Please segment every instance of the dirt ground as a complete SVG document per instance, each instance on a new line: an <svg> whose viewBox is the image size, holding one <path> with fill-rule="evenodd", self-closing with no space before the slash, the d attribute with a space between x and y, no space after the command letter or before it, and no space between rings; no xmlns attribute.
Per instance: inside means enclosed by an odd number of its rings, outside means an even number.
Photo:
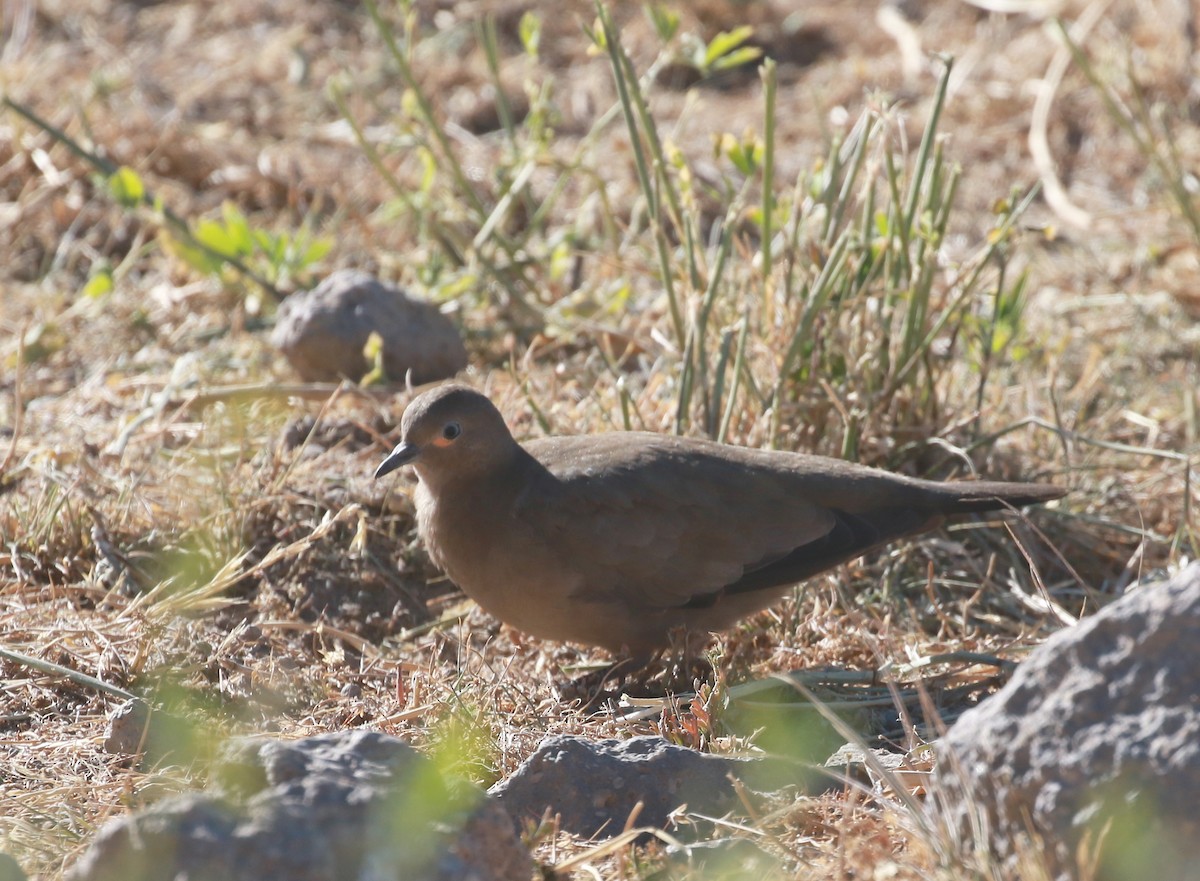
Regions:
<svg viewBox="0 0 1200 881"><path fill-rule="evenodd" d="M302 734L367 725L430 747L456 742L454 769L485 785L509 774L546 734L574 732L597 738L652 733L723 753L762 748L768 737L676 706L632 719L617 712L586 713L562 698L561 683L605 654L530 640L474 610L429 564L414 533L408 478L383 486L370 480L407 399L402 389L303 390L267 340L274 299L252 284L198 273L173 251L152 211L122 209L91 165L8 104L0 125L0 646L156 699L193 723L179 751L137 762L104 751L106 719L120 698L6 656L0 710L0 844L35 878L58 879L104 820L204 780L204 760L220 738L243 732ZM779 69L775 181L789 190L866 109L891 104L897 139L916 150L937 87L940 55L955 58L941 128L945 153L963 169L945 257L952 262L989 234L997 202L1043 181L1013 253L1014 271L1027 271L1024 357L1007 366L985 413L994 441L972 451L973 464L988 476L1053 480L1071 488L1069 499L1006 529L952 531L842 568L720 641L720 682L733 685L787 670L897 670L916 659L964 649L1012 658L1143 577L1196 556L1200 414L1200 238L1171 196L1171 167L1200 168L1195 5L1164 0L1029 4L1008 14L954 1L803 3L708 0L680 8L681 30L706 40L745 24ZM428 232L386 185L337 107L337 93L397 179L420 195L424 168L392 121L411 111L378 32L364 8L352 3L45 0L4 4L0 72L6 97L110 163L130 167L179 216L197 221L234 204L257 230L310 230L333 243L323 261L281 274L275 286L286 294L344 266L365 269L437 298L462 329L472 358L468 381L490 391L519 435L606 430L619 423L618 384L595 355L619 335L654 351L664 319L650 275L635 276L624 315L583 316L572 297L622 268L588 259L568 281L551 272L535 306L554 326L530 332L512 301L484 285L457 291L429 284L440 258ZM571 157L616 97L609 65L584 32L596 17L590 2L414 2L412 66L471 182L495 199L506 145L477 21L495 20L503 88L518 115L530 110L526 83L553 84L549 157ZM760 832L798 877L931 877L935 858L885 804L836 795L799 800ZM714 136L762 131L762 82L753 64L700 81L685 64L669 65L650 94L653 115L699 176L715 176ZM627 218L638 195L627 130L616 124L602 131L607 197ZM641 4L614 3L614 15L637 70L654 62L659 42ZM945 422L928 430L955 445L976 413L969 377L945 393ZM969 664L944 674L970 688L942 709L949 720L997 683L992 670ZM864 460L920 470L901 438L874 435L859 444ZM1048 12L1057 11L1093 65L1094 82L1066 55ZM838 440L789 424L792 445L837 455ZM542 19L538 58L521 52L521 18L532 11ZM546 865L590 846L551 838L535 843ZM599 877L642 877L623 855L597 856ZM563 170L547 159L533 175L535 198L550 193ZM547 226L569 228L581 206L567 192ZM650 427L669 431L672 415L646 398ZM112 269L112 291L84 293L102 266ZM645 358L628 371L634 388L653 386ZM900 749L917 746L883 722L884 738ZM1188 171L1178 183L1193 198L1197 179ZM734 439L761 442L752 425ZM443 212L448 229L467 221Z"/></svg>

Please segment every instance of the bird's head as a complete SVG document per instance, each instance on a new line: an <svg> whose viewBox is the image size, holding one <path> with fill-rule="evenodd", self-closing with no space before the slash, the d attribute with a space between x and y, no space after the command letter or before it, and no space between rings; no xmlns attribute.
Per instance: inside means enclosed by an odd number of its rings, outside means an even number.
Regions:
<svg viewBox="0 0 1200 881"><path fill-rule="evenodd" d="M449 383L418 395L406 409L401 422L401 441L378 467L374 475L377 479L407 464L413 464L423 481L432 485L488 470L509 460L517 446L499 411L485 396L465 386Z"/></svg>

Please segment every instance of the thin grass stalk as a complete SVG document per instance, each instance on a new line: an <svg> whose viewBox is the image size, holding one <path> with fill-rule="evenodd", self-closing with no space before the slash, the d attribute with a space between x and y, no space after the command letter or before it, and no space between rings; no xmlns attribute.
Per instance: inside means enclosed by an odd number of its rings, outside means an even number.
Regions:
<svg viewBox="0 0 1200 881"><path fill-rule="evenodd" d="M711 407L707 408L705 426L706 434L711 438L716 438L718 427L717 415L721 412L722 399L724 392L724 384L734 336L732 329L727 329L722 332L722 337L719 349L718 360L714 370L711 397Z"/></svg>
<svg viewBox="0 0 1200 881"><path fill-rule="evenodd" d="M944 68L936 89L930 113L918 151L910 186L904 217L906 227L911 229L921 200L923 177L935 139L942 111L946 102L949 81L954 61L952 56L942 56Z"/></svg>
<svg viewBox="0 0 1200 881"><path fill-rule="evenodd" d="M981 350L978 368L979 376L975 399L975 417L974 434L978 435L981 428L982 412L986 386L992 368L996 330L996 322L1000 313L1005 291L1004 287L1009 262L998 252L998 274L991 298L991 320L980 322L980 340Z"/></svg>
<svg viewBox="0 0 1200 881"><path fill-rule="evenodd" d="M749 329L749 320L744 316L739 323L738 342L734 362L732 383L717 435L715 439L720 442L727 442L729 430L742 377L746 370L745 356Z"/></svg>
<svg viewBox="0 0 1200 881"><path fill-rule="evenodd" d="M482 249L488 240L492 238L497 228L509 214L517 198L528 195L527 187L537 169L537 159L530 159L521 166L516 175L480 228L473 240L473 247L477 250ZM536 227L526 224L526 239Z"/></svg>
<svg viewBox="0 0 1200 881"><path fill-rule="evenodd" d="M237 256L224 253L195 237L187 220L168 207L148 187L144 187L141 204L152 211L171 232L192 247L228 266L270 295L275 302L281 302L284 296L272 283L250 268ZM111 178L120 170L117 165L106 158L83 147L62 130L43 119L31 109L4 94L0 99L0 105L9 109L43 131L70 152L90 165L107 178Z"/></svg>
<svg viewBox="0 0 1200 881"><path fill-rule="evenodd" d="M887 230L887 253L890 267L889 282L890 295L894 312L895 298L900 297L907 286L911 275L909 241L911 231L905 223L901 210L902 201L900 183L900 173L896 163L896 156L888 149L885 153L885 173L889 191L888 209L886 214Z"/></svg>
<svg viewBox="0 0 1200 881"><path fill-rule="evenodd" d="M356 143L368 161L397 198L401 200L406 210L415 215L419 214L427 220L427 229L446 255L458 267L464 266L466 261L462 251L442 226L436 212L420 212L410 194L410 188L401 183L383 161L375 147L367 138L357 119L351 112L341 88L334 81L328 91L342 118L350 127Z"/></svg>
<svg viewBox="0 0 1200 881"><path fill-rule="evenodd" d="M502 82L499 67L499 49L494 14L488 13L477 24L477 40L483 48L486 62L495 93L498 117L507 139L511 155L514 161L521 153L513 111ZM529 191L521 188L521 195L526 216L532 217L538 207ZM531 231L542 229L538 224L530 223L526 227L527 232L523 238L527 240Z"/></svg>
<svg viewBox="0 0 1200 881"><path fill-rule="evenodd" d="M619 404L621 409L623 427L626 432L632 430L632 422L630 410L631 403L629 391L626 384L621 378L617 382L617 387Z"/></svg>
<svg viewBox="0 0 1200 881"><path fill-rule="evenodd" d="M479 222L483 222L489 212L468 179L436 117L432 103L418 81L406 53L400 46L390 25L380 13L375 0L364 0L367 10L391 57L396 65L404 87L412 93L425 126L432 134L462 196L467 199Z"/></svg>
<svg viewBox="0 0 1200 881"><path fill-rule="evenodd" d="M733 218L728 216L722 230L720 244L717 250L716 258L705 293L701 301L696 323L696 360L702 391L703 418L706 432L711 437L715 428L715 415L718 410L712 403L712 393L708 384L707 369L707 350L706 343L708 323L723 280L732 246L732 238L730 228Z"/></svg>
<svg viewBox="0 0 1200 881"><path fill-rule="evenodd" d="M490 213L467 177L443 129L438 123L432 103L420 85L405 52L401 48L391 27L379 12L376 0L365 0L368 12L396 66L403 84L414 96L422 122L431 133L441 155L455 183L457 192L466 199L478 223L485 224ZM477 247L475 251L476 258L490 276L505 290L512 302L528 314L539 315L539 311L527 299L513 282L513 275L517 276L525 288L531 287L518 258L516 245L506 237L497 233L492 239L505 254L508 262L503 270Z"/></svg>
<svg viewBox="0 0 1200 881"><path fill-rule="evenodd" d="M659 136L656 123L649 109L641 83L631 60L618 44L618 59L625 69L626 80L629 85L628 93L631 98L652 156L656 179L660 182L667 199L668 213L676 229L682 229L682 218L683 214L679 196L667 175L668 162ZM661 213L662 202L659 207Z"/></svg>
<svg viewBox="0 0 1200 881"><path fill-rule="evenodd" d="M679 380L679 391L677 396L673 430L675 434L682 434L687 424L695 378L698 369L697 344L697 337L700 331L697 322L693 321L689 324L687 337L682 355L682 365Z"/></svg>
<svg viewBox="0 0 1200 881"><path fill-rule="evenodd" d="M607 197L603 195L604 181L594 170L583 164L583 157L594 147L599 136L624 109L619 98L598 118L580 142L571 159L559 167L560 172L567 171L580 173L593 179L607 207L608 202ZM531 215L530 225L536 228L543 226L546 218L572 179L570 174L560 173L547 197L537 208L536 212ZM666 61L666 56L659 56L638 82L645 84L653 82L658 72ZM615 240L615 235L611 235L613 213L610 207L604 214L606 229Z"/></svg>
<svg viewBox="0 0 1200 881"><path fill-rule="evenodd" d="M773 218L776 201L774 190L776 120L776 98L777 76L776 65L773 59L766 58L759 70L764 89L764 149L762 169L761 277L764 309L772 298L772 288L770 283L772 275L772 254Z"/></svg>
<svg viewBox="0 0 1200 881"><path fill-rule="evenodd" d="M898 390L905 380L908 374L917 364L921 353L925 351L951 318L957 313L967 296L974 291L980 275L997 248L1006 237L1008 231L1028 207L1037 191L1035 186L993 234L993 240L975 262L970 274L964 282L954 284L959 288L959 293L942 312L910 356L891 379L880 400L886 401Z"/></svg>
<svg viewBox="0 0 1200 881"><path fill-rule="evenodd" d="M910 256L910 266L917 274L916 280L910 280L907 291L907 301L901 338L900 363L907 363L923 350L921 339L926 322L935 267L933 259L926 259L929 235L918 228L908 226L915 254ZM931 155L927 152L922 153L923 162L914 169L914 180L928 178L930 185L927 195L932 195L932 191L940 176L938 168L943 158L940 147ZM926 206L931 206L931 202L924 202ZM918 203L916 208L920 208L922 203ZM927 172L926 166L932 166Z"/></svg>
<svg viewBox="0 0 1200 881"><path fill-rule="evenodd" d="M488 70L495 91L497 114L514 156L519 152L513 113L501 81L499 67L499 52L494 13L488 12L476 24L477 41L483 49Z"/></svg>
<svg viewBox="0 0 1200 881"><path fill-rule="evenodd" d="M783 289L784 296L790 298L795 286L795 277L800 249L800 234L805 225L804 209L806 205L804 175L800 174L793 187L791 203L792 213L787 242ZM765 310L759 324L767 324Z"/></svg>
<svg viewBox="0 0 1200 881"><path fill-rule="evenodd" d="M657 187L652 183L640 131L636 120L630 86L626 77L626 58L607 8L597 0L596 7L603 31L619 100L629 133L639 183L648 209L658 253L660 276L666 292L677 344L681 350L686 347L688 333L685 327L674 286L669 255L662 223L661 208Z"/></svg>
<svg viewBox="0 0 1200 881"><path fill-rule="evenodd" d="M823 238L828 246L834 230L841 230L846 210L853 203L853 192L859 178L865 160L866 150L873 128L873 115L864 114L851 132L846 144L853 147L852 155L838 195L827 215L828 220ZM869 191L873 193L873 182ZM863 242L870 241L864 237Z"/></svg>
<svg viewBox="0 0 1200 881"><path fill-rule="evenodd" d="M801 319L780 365L772 397L773 407L769 437L769 444L773 449L777 444L780 425L782 396L784 386L793 369L793 365L801 350L810 340L812 327L819 311L823 309L831 294L836 280L842 273L848 250L849 235L842 235L836 241L832 251L808 292Z"/></svg>
<svg viewBox="0 0 1200 881"><path fill-rule="evenodd" d="M1132 138L1137 149L1155 168L1166 183L1169 190L1192 229L1194 236L1200 241L1200 214L1184 181L1183 167L1179 162L1174 143L1170 137L1166 137L1174 164L1168 164L1163 158L1157 146L1158 137L1146 137L1139 129L1136 120L1120 104L1114 95L1113 89L1101 78L1076 40L1072 38L1068 28L1060 18L1054 17L1052 21L1072 56L1072 60L1100 95L1111 119ZM1130 82L1136 82L1131 75ZM1147 128L1152 128L1144 121Z"/></svg>

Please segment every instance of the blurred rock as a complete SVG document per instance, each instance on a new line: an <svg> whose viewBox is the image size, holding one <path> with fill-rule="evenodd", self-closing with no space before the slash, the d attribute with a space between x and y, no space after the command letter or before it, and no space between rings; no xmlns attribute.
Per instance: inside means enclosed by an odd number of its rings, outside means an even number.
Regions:
<svg viewBox="0 0 1200 881"><path fill-rule="evenodd" d="M772 791L803 782L806 774L793 763L753 759L735 759L700 753L653 736L593 742L574 735L549 736L512 776L488 790L516 822L539 819L548 808L559 815L559 829L584 837L610 837L621 832L638 802L643 806L635 821L638 826L666 827L672 812L684 804L693 811L717 817L740 805L731 776L741 781L751 790Z"/></svg>
<svg viewBox="0 0 1200 881"><path fill-rule="evenodd" d="M15 859L10 855L0 851L0 881L25 881L26 877L25 873Z"/></svg>
<svg viewBox="0 0 1200 881"><path fill-rule="evenodd" d="M824 767L831 772L831 779L841 778L857 782L865 786L875 786L879 768L894 773L899 773L906 767L908 760L905 754L882 749L865 750L856 744L846 743L826 760Z"/></svg>
<svg viewBox="0 0 1200 881"><path fill-rule="evenodd" d="M348 878L400 878L424 881L528 881L534 867L507 814L475 789L447 787L434 765L401 740L358 729L293 741L242 739L226 747L216 772L213 792L176 796L105 826L67 877L76 881L171 881L178 878L254 881L283 878L293 881L331 881Z"/></svg>
<svg viewBox="0 0 1200 881"><path fill-rule="evenodd" d="M105 742L105 750L111 754L132 755L139 751L148 735L150 719L150 710L148 705L139 698L126 701L116 708L109 717Z"/></svg>
<svg viewBox="0 0 1200 881"><path fill-rule="evenodd" d="M451 377L466 366L467 354L455 325L432 304L412 299L403 290L384 284L364 272L345 270L333 273L314 289L289 296L280 307L271 340L305 381L359 380L373 368L362 353L371 333L376 331L383 340L383 366L391 382L402 383L410 369L414 385Z"/></svg>
<svg viewBox="0 0 1200 881"><path fill-rule="evenodd" d="M1015 872L1022 856L1040 855L1058 879L1075 878L1079 853L1098 859L1094 877L1103 881L1139 878L1173 881L1195 878L1200 859L1200 824L1196 810L1200 788L1200 562L1166 582L1142 586L1076 626L1055 635L1032 654L1000 692L960 718L939 746L933 811L947 823L953 840L967 840L975 821L991 832L988 842L974 842Z"/></svg>

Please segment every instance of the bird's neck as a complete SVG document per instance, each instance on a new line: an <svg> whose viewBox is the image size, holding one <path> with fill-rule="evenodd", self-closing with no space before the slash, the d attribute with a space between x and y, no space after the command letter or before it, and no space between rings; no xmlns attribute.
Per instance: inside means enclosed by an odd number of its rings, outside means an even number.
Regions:
<svg viewBox="0 0 1200 881"><path fill-rule="evenodd" d="M514 442L511 446L502 450L493 448L486 450L486 457L476 457L465 461L452 470L443 467L435 469L422 467L419 461L415 465L418 476L432 497L438 501L467 500L477 497L486 490L487 494L503 493L504 487L519 485L530 466L541 467L524 449Z"/></svg>

